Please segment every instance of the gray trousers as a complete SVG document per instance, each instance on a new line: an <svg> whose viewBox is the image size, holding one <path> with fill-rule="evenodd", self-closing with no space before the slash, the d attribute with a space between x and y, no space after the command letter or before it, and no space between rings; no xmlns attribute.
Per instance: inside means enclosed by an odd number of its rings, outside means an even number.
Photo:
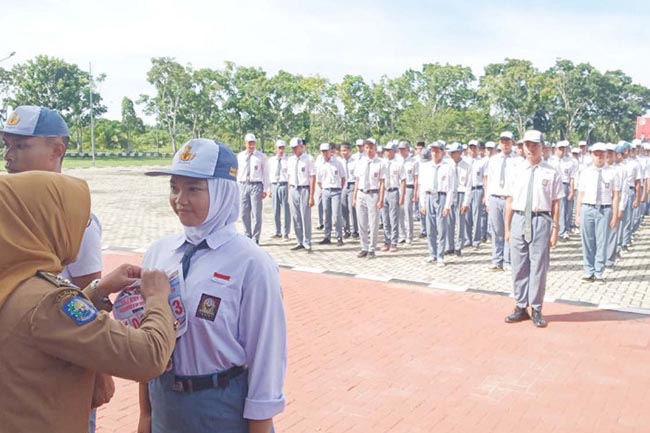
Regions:
<svg viewBox="0 0 650 433"><path fill-rule="evenodd" d="M471 219L469 231L470 233L470 237L473 246L479 245L483 238L483 233L482 214L485 213L485 206L482 202L483 198L483 188L476 188L471 191L472 196L468 213Z"/></svg>
<svg viewBox="0 0 650 433"><path fill-rule="evenodd" d="M345 234L358 233L358 225L356 211L352 205L354 192L354 183L352 183L343 188L341 195L341 205L343 221L343 229Z"/></svg>
<svg viewBox="0 0 650 433"><path fill-rule="evenodd" d="M322 189L322 200L324 219L324 238L329 239L331 238L332 230L332 224L334 221L334 225L336 232L336 239L342 239L342 224L341 201L341 188L336 189Z"/></svg>
<svg viewBox="0 0 650 433"><path fill-rule="evenodd" d="M277 184L273 184L272 186L274 219L275 225L275 234L278 235L283 234L284 236L288 236L291 224L290 217L290 211L288 197L288 185L286 184L281 185ZM282 214L284 217L284 230L281 232L281 220Z"/></svg>
<svg viewBox="0 0 650 433"><path fill-rule="evenodd" d="M616 226L613 230L610 226L607 238L607 250L606 255L607 257L605 267L613 267L615 264L619 250L618 241L620 230L621 223L619 219Z"/></svg>
<svg viewBox="0 0 650 433"><path fill-rule="evenodd" d="M413 240L414 226L414 202L413 204L414 189L406 187L404 203L400 208L399 225L399 241L406 240L410 242ZM418 208L415 212L419 212Z"/></svg>
<svg viewBox="0 0 650 433"><path fill-rule="evenodd" d="M301 244L306 247L311 246L311 209L309 205L309 187L290 187L290 207L294 229L296 235L297 243Z"/></svg>
<svg viewBox="0 0 650 433"><path fill-rule="evenodd" d="M426 194L424 198L424 203L426 211L424 217L428 240L429 256L441 261L444 257L445 249L445 244L447 237L447 233L449 222L449 217L443 217L444 206L446 199L446 194L442 193L435 193L431 194Z"/></svg>
<svg viewBox="0 0 650 433"><path fill-rule="evenodd" d="M323 201L322 190L318 195L317 200L318 218L319 226L323 225Z"/></svg>
<svg viewBox="0 0 650 433"><path fill-rule="evenodd" d="M629 246L633 232L633 205L635 196L634 191L630 190L630 194L628 197L627 203L625 203L625 209L622 223L623 229L622 246Z"/></svg>
<svg viewBox="0 0 650 433"><path fill-rule="evenodd" d="M561 236L567 234L571 231L571 218L573 206L573 201L567 199L569 192L569 183L563 183L564 197L560 201L559 229L559 235Z"/></svg>
<svg viewBox="0 0 650 433"><path fill-rule="evenodd" d="M459 251L465 246L467 238L467 227L470 222L468 220L470 216L469 209L465 214L461 214L461 208L464 201L465 192L457 192L450 214L450 221L448 233L448 240L447 249Z"/></svg>
<svg viewBox="0 0 650 433"><path fill-rule="evenodd" d="M377 207L379 196L378 192L365 194L363 191L357 191L357 210L361 248L362 251L375 251L378 237L379 215L379 210Z"/></svg>
<svg viewBox="0 0 650 433"><path fill-rule="evenodd" d="M581 231L583 258L583 267L586 275L591 275L602 276L606 265L609 233L610 229L609 225L612 215L612 207L607 208L583 205L581 209Z"/></svg>
<svg viewBox="0 0 650 433"><path fill-rule="evenodd" d="M512 218L510 241L511 247L512 269L514 292L514 296L517 306L523 308L530 306L536 310L541 311L546 287L547 274L549 269L550 253L549 241L551 236L552 218L545 214L536 215L532 217L532 237L531 242L524 241L524 231L525 217L515 212Z"/></svg>
<svg viewBox="0 0 650 433"><path fill-rule="evenodd" d="M489 210L488 217L491 230L492 240L492 263L497 266L510 265L511 258L510 255L510 248L507 242L505 242L505 216L506 200L493 196L489 196Z"/></svg>
<svg viewBox="0 0 650 433"><path fill-rule="evenodd" d="M400 197L399 190L393 191L385 191L384 203L382 211L383 217L384 239L385 245L397 245L399 233L399 220L400 208L399 203Z"/></svg>
<svg viewBox="0 0 650 433"><path fill-rule="evenodd" d="M261 183L240 183L241 199L241 211L245 234L248 237L258 241L260 237L262 224L262 200L263 184Z"/></svg>

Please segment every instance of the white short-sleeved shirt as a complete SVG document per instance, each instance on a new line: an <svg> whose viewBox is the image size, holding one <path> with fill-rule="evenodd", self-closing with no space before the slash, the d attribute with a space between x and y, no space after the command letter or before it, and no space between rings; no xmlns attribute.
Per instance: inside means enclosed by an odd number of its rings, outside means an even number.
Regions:
<svg viewBox="0 0 650 433"><path fill-rule="evenodd" d="M299 158L294 155L290 156L288 162L288 170L289 184L293 186L309 186L311 177L316 175L316 167L311 156L304 152Z"/></svg>
<svg viewBox="0 0 650 433"><path fill-rule="evenodd" d="M506 196L507 187L505 181L509 176L509 172L511 172L517 164L524 160L518 157L513 150L508 156L502 153L498 153L489 158L485 170L485 174L487 177L487 194L490 195ZM506 159L505 170L505 177L503 187L501 184L501 170L504 158Z"/></svg>
<svg viewBox="0 0 650 433"><path fill-rule="evenodd" d="M405 179L406 185L415 185L415 177L419 176L419 168L420 162L417 158L410 154L406 159L400 158L402 162L405 175Z"/></svg>
<svg viewBox="0 0 650 433"><path fill-rule="evenodd" d="M578 190L583 193L582 203L594 205L611 205L614 192L621 190L621 180L617 169L609 166L604 166L600 169L596 168L593 164L583 170L580 177L580 182L578 186ZM598 203L597 194L599 171L602 171L601 194L601 199Z"/></svg>
<svg viewBox="0 0 650 433"><path fill-rule="evenodd" d="M102 230L101 225L97 217L91 213L91 217L89 223L84 232L79 252L77 256L77 260L64 268L60 275L69 280L74 278L88 275L102 271L102 251L101 238Z"/></svg>
<svg viewBox="0 0 650 433"><path fill-rule="evenodd" d="M238 165L237 182L262 182L264 190L268 192L269 188L270 180L266 157L262 152L255 150L252 154L247 151L240 152L237 157L238 161ZM246 172L247 159L250 166L250 174L247 179Z"/></svg>
<svg viewBox="0 0 650 433"><path fill-rule="evenodd" d="M551 212L553 201L558 200L564 197L564 191L560 175L554 167L544 161L541 160L534 172L532 203L532 212ZM527 160L523 160L514 166L512 170L508 171L506 181L506 196L512 197L512 210L524 212L526 209L526 202L530 177L533 168Z"/></svg>
<svg viewBox="0 0 650 433"><path fill-rule="evenodd" d="M444 208L449 210L454 201L455 185L455 174L451 164L443 160L440 164L436 164L433 160L423 163L420 167L419 194L421 198L426 196L427 193L446 193L446 198ZM434 178L437 172L437 190L434 188L436 183Z"/></svg>
<svg viewBox="0 0 650 433"><path fill-rule="evenodd" d="M281 159L276 155L275 155L268 158L268 162L269 174L271 183L288 182L288 158L285 154ZM278 160L279 162L279 168L278 165Z"/></svg>
<svg viewBox="0 0 650 433"><path fill-rule="evenodd" d="M624 182L623 186L627 186L629 188L634 188L636 181L642 179L641 169L640 165L636 160L631 158L626 158L623 162L626 168L626 178Z"/></svg>
<svg viewBox="0 0 650 433"><path fill-rule="evenodd" d="M329 161L322 161L317 167L317 173L316 180L320 183L322 188L341 188L342 181L345 177L345 169L339 159L333 156L331 156Z"/></svg>
<svg viewBox="0 0 650 433"><path fill-rule="evenodd" d="M191 260L191 266L182 291L183 306L187 313L187 331L177 339L173 357L175 374L184 376L205 375L227 370L234 366L245 366L248 370L248 393L245 403L243 417L250 419L268 419L283 411L285 403L283 388L287 359L286 324L277 265L267 253L241 234L235 234L232 238L221 244L214 242L214 238L207 237L209 248L197 251ZM143 260L143 267L168 271L178 269L183 255L184 234L165 236L153 244L147 252Z"/></svg>
<svg viewBox="0 0 650 433"><path fill-rule="evenodd" d="M561 158L554 157L548 161L550 165L557 169L561 176L563 183L570 183L570 180L575 178L578 169L578 165L575 161L575 159L569 156L566 156Z"/></svg>
<svg viewBox="0 0 650 433"><path fill-rule="evenodd" d="M381 159L375 156L371 161L367 156L362 158L356 162L355 170L355 174L358 190L364 191L371 190L379 190L382 180L385 180L385 172L382 161ZM366 179L366 173L369 171L368 179Z"/></svg>
<svg viewBox="0 0 650 433"><path fill-rule="evenodd" d="M340 161L344 169L344 173L346 178L346 182L348 183L353 182L355 181L354 174L354 162L352 158L352 156L351 155L348 159L342 158L341 156Z"/></svg>
<svg viewBox="0 0 650 433"><path fill-rule="evenodd" d="M385 175L385 189L394 188L399 188L401 184L401 181L406 179L406 174L405 174L402 161L398 160L396 157L391 160L387 159L383 160L386 172Z"/></svg>
<svg viewBox="0 0 650 433"><path fill-rule="evenodd" d="M485 174L485 170L488 158L484 157L478 157L476 158L470 159L471 168L472 170L471 183L471 187L483 187L483 179Z"/></svg>

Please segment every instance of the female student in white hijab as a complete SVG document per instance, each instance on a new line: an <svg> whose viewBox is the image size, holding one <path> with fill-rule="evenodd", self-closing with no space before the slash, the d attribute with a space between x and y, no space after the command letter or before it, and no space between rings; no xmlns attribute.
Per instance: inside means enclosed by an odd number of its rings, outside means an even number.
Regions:
<svg viewBox="0 0 650 433"><path fill-rule="evenodd" d="M236 156L227 146L215 140L193 139L184 144L174 157L171 169L146 173L151 176L170 175L170 204L184 228L184 233L165 237L154 243L144 257L143 267L163 269L170 273L178 271L181 296L169 301L179 322L176 348L166 372L149 383L140 385L140 413L139 432L165 433L178 432L269 432L273 430L272 418L284 410L285 402L283 391L286 366L286 325L277 265L269 255L252 241L236 231L235 225L239 211L239 187L236 182L237 168Z"/></svg>

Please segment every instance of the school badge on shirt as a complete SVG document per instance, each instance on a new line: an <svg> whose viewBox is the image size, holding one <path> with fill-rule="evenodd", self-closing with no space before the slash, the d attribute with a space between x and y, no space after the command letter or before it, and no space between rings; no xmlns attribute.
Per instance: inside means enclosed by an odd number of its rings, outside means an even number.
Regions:
<svg viewBox="0 0 650 433"><path fill-rule="evenodd" d="M60 309L78 325L83 325L93 321L97 318L98 312L97 310L90 301L81 296L77 295L68 300Z"/></svg>
<svg viewBox="0 0 650 433"><path fill-rule="evenodd" d="M214 321L218 311L221 300L220 298L203 293L198 305L196 313L196 317L210 321Z"/></svg>

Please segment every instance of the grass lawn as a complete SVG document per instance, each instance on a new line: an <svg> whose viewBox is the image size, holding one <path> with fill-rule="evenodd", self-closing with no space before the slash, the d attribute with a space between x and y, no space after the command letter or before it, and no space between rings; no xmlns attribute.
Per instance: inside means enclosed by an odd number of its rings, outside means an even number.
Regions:
<svg viewBox="0 0 650 433"><path fill-rule="evenodd" d="M160 165L167 166L171 165L172 158L135 158L104 157L95 159L95 167L134 166ZM65 158L63 164L63 169L84 168L92 168L93 166L92 158Z"/></svg>

